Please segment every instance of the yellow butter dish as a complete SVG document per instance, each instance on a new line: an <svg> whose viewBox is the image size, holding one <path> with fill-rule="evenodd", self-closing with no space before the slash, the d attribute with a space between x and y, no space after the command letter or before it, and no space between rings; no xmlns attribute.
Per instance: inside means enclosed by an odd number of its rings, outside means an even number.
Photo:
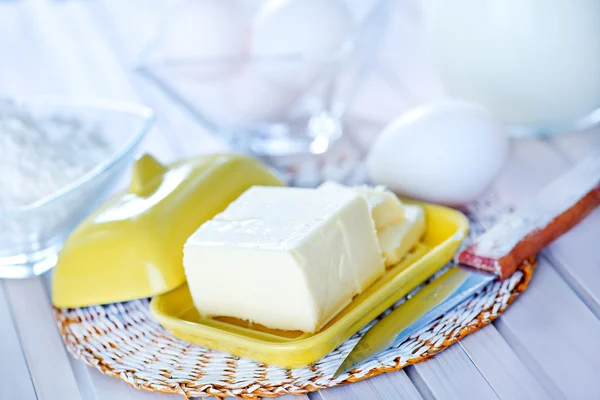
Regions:
<svg viewBox="0 0 600 400"><path fill-rule="evenodd" d="M151 301L150 310L162 326L178 338L210 348L253 359L260 362L291 368L309 365L323 357L437 271L452 258L468 230L468 219L460 212L444 207L420 203L424 207L426 216L426 233L421 242L399 263L388 269L383 276L362 293L353 298L352 302L316 333L305 333L298 331L275 330L237 319L220 317L201 317L194 306L187 284L167 293L157 296Z"/></svg>
<svg viewBox="0 0 600 400"><path fill-rule="evenodd" d="M222 211L243 192L254 185L278 186L283 184L269 169L259 162L246 156L229 154L194 157L165 166L149 155L144 155L133 164L131 185L128 190L115 196L87 218L68 238L59 256L52 283L52 302L57 307L79 307L125 301L152 296L172 290L186 281L182 265L182 250L185 240L203 223Z"/></svg>

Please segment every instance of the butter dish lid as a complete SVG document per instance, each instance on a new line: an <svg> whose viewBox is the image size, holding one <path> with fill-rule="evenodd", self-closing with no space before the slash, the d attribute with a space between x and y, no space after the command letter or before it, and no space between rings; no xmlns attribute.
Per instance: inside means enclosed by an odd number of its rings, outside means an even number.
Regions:
<svg viewBox="0 0 600 400"><path fill-rule="evenodd" d="M281 182L272 171L255 159L237 154L220 154L201 156L177 161L169 165L164 165L147 153L134 162L129 189L114 196L88 217L75 229L66 241L59 255L52 282L52 302L55 307L80 307L126 301L154 296L169 291L186 282L182 264L182 251L184 242L200 225L225 209L229 203L250 187L256 185L281 186Z"/></svg>

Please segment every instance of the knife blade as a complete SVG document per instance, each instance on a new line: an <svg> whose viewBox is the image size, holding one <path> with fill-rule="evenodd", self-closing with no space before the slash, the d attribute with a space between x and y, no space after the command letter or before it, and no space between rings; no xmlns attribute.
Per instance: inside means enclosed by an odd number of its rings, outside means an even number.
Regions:
<svg viewBox="0 0 600 400"><path fill-rule="evenodd" d="M424 287L411 298L396 308L376 324L362 337L342 363L334 375L335 376L348 371L368 360L382 351L398 343L402 343L413 333L432 322L461 303L480 290L489 283L495 280L495 275L466 270L455 264L443 274Z"/></svg>
<svg viewBox="0 0 600 400"><path fill-rule="evenodd" d="M581 162L542 190L537 196L514 212L505 215L488 231L479 237L455 258L458 262L370 328L357 343L335 372L334 377L351 370L363 363L373 359L382 351L392 346L401 344L413 333L426 326L478 292L495 279L505 279L513 274L524 260L535 255L555 239L572 228L600 204L600 153Z"/></svg>

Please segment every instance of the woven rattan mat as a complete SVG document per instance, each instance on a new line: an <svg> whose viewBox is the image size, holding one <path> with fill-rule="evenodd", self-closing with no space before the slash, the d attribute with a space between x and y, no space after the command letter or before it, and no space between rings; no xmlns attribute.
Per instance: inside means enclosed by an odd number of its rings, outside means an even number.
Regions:
<svg viewBox="0 0 600 400"><path fill-rule="evenodd" d="M420 331L414 332L407 341L380 354L377 360L364 364L357 369L332 379L332 375L346 355L375 320L313 366L291 370L262 364L191 344L173 337L154 320L149 311L147 299L109 305L72 309L55 309L54 314L61 334L69 351L78 359L108 375L119 379L136 388L149 391L180 394L186 397L220 396L236 396L249 399L287 394L302 394L334 386L356 382L386 372L395 371L433 356L467 335L483 327L499 316L529 284L536 263L526 262L521 270L505 281L491 283L481 292ZM405 298L387 311L383 316L403 302ZM414 295L422 286L406 297Z"/></svg>

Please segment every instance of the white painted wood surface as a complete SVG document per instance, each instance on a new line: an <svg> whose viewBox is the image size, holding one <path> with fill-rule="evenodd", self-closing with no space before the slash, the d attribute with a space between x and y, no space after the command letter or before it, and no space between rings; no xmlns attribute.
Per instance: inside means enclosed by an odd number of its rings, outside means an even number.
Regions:
<svg viewBox="0 0 600 400"><path fill-rule="evenodd" d="M418 400L422 398L417 389L408 377L404 371L396 371L398 372L383 374L372 378L360 384L346 385L323 390L312 395L312 398L327 400L343 400L351 398L355 398L360 399L375 398L383 400L393 400L397 399L410 400Z"/></svg>
<svg viewBox="0 0 600 400"><path fill-rule="evenodd" d="M460 345L500 398L525 398L529 399L542 398L552 398L552 396L527 368L514 351L493 325L488 325L475 335L469 335L459 342Z"/></svg>
<svg viewBox="0 0 600 400"><path fill-rule="evenodd" d="M0 398L6 399L17 398L35 398L36 394L24 354L21 348L21 344L16 326L14 325L11 313L11 308L6 298L3 282L0 283L0 375L2 378L2 384L0 384Z"/></svg>
<svg viewBox="0 0 600 400"><path fill-rule="evenodd" d="M51 305L41 277L33 279L25 280L8 280L4 282L5 292L10 304L13 318L13 322L20 336L21 348L27 361L31 377L38 397L43 398L56 398L79 399L80 395L76 380L68 360L69 356L63 344L51 312Z"/></svg>
<svg viewBox="0 0 600 400"><path fill-rule="evenodd" d="M529 290L494 324L471 336L431 360L392 374L386 374L364 382L311 394L309 399L409 399L428 398L451 399L525 398L530 399L561 398L586 399L599 398L600 354L600 210L552 245L545 253ZM143 102L155 109L158 117L156 127L145 139L144 149L167 161L180 156L221 150L226 148L159 91L134 74L130 68L137 53L152 34L164 3L159 0L112 0L78 1L25 0L0 2L0 92L24 97L40 94L56 94L109 97ZM65 351L52 319L47 278L27 281L0 281L0 399L141 399L177 398L134 390L118 380L107 377L75 360ZM411 106L440 96L441 91L429 72L417 31L419 12L416 0L396 1L392 21L375 69L367 77L352 110L352 132L360 142L366 137L365 127L374 132L389 118ZM555 176L592 151L600 151L600 129L550 139L515 142L509 164L493 189L499 204L512 205L526 199Z"/></svg>
<svg viewBox="0 0 600 400"><path fill-rule="evenodd" d="M471 361L459 345L455 344L436 356L432 360L407 367L408 374L422 392L430 394L433 398L442 399L462 399L466 400L489 399L496 399L497 395L484 376L477 370L477 366Z"/></svg>

